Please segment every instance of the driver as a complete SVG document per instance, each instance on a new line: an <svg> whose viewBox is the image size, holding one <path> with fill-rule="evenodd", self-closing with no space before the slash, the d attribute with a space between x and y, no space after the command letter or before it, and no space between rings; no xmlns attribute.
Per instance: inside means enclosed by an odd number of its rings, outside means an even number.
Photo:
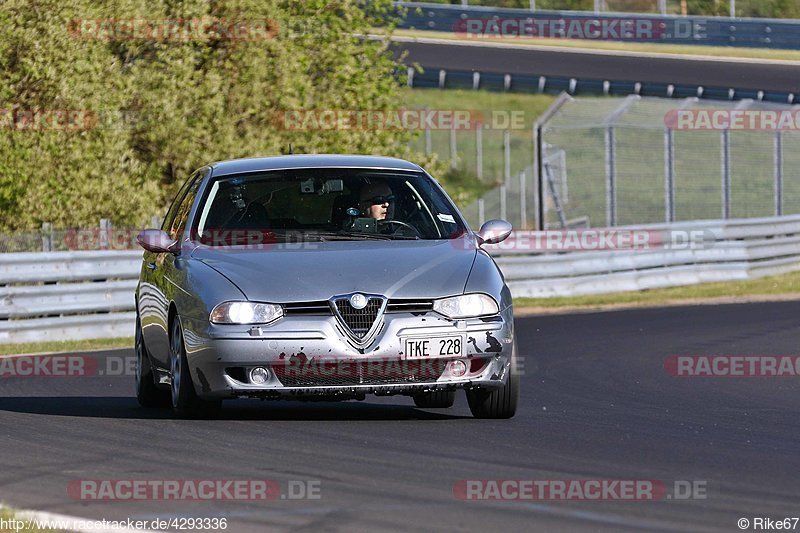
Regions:
<svg viewBox="0 0 800 533"><path fill-rule="evenodd" d="M390 205L394 202L395 198L390 187L386 183L382 182L372 182L361 188L360 195L359 209L365 217L369 217L378 220L385 220L389 214Z"/></svg>

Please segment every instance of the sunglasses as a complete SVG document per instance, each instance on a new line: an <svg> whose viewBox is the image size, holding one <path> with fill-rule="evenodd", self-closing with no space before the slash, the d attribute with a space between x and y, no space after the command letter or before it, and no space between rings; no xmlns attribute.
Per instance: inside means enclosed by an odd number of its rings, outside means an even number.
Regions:
<svg viewBox="0 0 800 533"><path fill-rule="evenodd" d="M386 196L376 196L368 199L367 201L371 205L378 205L386 203L391 203L395 201L395 195L388 195Z"/></svg>

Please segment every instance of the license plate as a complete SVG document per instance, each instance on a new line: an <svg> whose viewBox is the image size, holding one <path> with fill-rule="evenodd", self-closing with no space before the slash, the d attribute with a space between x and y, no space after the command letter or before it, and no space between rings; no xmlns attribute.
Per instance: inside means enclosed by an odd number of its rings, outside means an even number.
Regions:
<svg viewBox="0 0 800 533"><path fill-rule="evenodd" d="M423 358L430 357L459 357L463 356L464 350L463 336L441 336L443 337L419 338L405 339L405 354L407 359Z"/></svg>

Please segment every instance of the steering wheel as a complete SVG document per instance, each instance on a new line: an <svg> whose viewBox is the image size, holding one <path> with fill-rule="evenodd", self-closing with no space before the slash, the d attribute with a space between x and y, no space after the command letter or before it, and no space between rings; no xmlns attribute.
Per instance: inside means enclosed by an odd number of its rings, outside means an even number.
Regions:
<svg viewBox="0 0 800 533"><path fill-rule="evenodd" d="M407 228L413 231L416 235L416 236L421 238L421 233L413 226L405 222L397 220L389 219L378 220L378 225L388 225L395 224L404 228Z"/></svg>

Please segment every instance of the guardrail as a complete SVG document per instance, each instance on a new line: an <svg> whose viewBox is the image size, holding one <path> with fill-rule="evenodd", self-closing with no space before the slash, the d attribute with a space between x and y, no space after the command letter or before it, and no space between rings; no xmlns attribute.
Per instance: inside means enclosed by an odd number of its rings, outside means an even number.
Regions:
<svg viewBox="0 0 800 533"><path fill-rule="evenodd" d="M792 104L796 103L796 94L791 92L743 89L695 84L677 84L642 82L634 80L617 80L538 75L534 74L506 74L494 72L479 72L428 66L422 73L408 68L406 85L413 88L465 89L529 93L558 94L563 92L573 95L588 95L621 96L633 95L678 98L693 97L716 100L741 100L745 99Z"/></svg>
<svg viewBox="0 0 800 533"><path fill-rule="evenodd" d="M700 283L743 280L800 270L800 215L721 221L711 220L612 228L619 232L631 231L656 235L688 235L695 232L703 237L699 242L683 241L676 246L665 245L635 249L592 251L575 251L559 253L529 253L530 247L512 240L493 247L490 251L503 272L514 297L541 297L574 296L670 287ZM523 233L515 238L530 238Z"/></svg>
<svg viewBox="0 0 800 533"><path fill-rule="evenodd" d="M531 18L538 22L563 21L567 33L572 21L583 24L587 21L605 21L634 20L649 21L654 24L654 37L632 37L615 39L611 36L604 35L604 40L612 40L644 42L668 42L674 44L686 44L710 46L756 47L782 49L800 49L800 21L772 19L686 16L634 13L598 13L591 12L538 10L534 12L523 9L437 4L419 2L394 2L405 14L398 25L399 28L446 32L465 31L465 20L488 19L522 21Z"/></svg>
<svg viewBox="0 0 800 533"><path fill-rule="evenodd" d="M653 235L688 234L695 232L704 238L693 245L639 249L531 253L531 247L522 242L535 234L528 232L515 233L507 242L487 248L500 266L515 297L544 297L585 295L722 281L742 280L800 270L800 215L753 219L696 221L613 228L616 232L635 231ZM0 343L14 343L132 336L135 316L134 293L141 264L141 251L87 251L81 252L27 253L0 254Z"/></svg>

